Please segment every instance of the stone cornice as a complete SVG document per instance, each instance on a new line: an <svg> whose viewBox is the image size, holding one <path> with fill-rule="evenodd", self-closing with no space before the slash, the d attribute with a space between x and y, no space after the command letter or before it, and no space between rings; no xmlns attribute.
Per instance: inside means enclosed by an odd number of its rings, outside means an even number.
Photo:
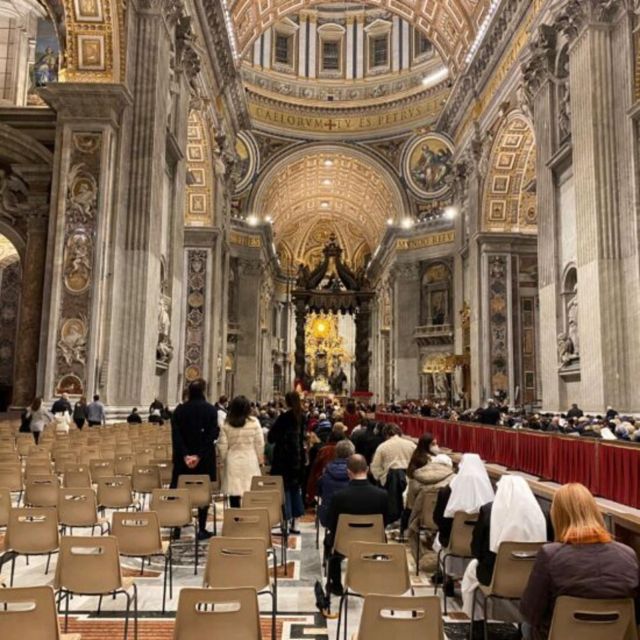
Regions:
<svg viewBox="0 0 640 640"><path fill-rule="evenodd" d="M250 124L243 88L236 66L226 26L222 3L218 0L202 0L196 3L197 10L200 14L202 24L205 28L205 41L211 63L220 81L220 88L226 99L235 129L240 130L249 128Z"/></svg>
<svg viewBox="0 0 640 640"><path fill-rule="evenodd" d="M472 104L492 76L498 63L510 44L514 32L529 10L536 12L549 0L506 0L498 13L494 18L481 46L470 65L458 80L448 101L438 121L438 129L453 135L463 121Z"/></svg>

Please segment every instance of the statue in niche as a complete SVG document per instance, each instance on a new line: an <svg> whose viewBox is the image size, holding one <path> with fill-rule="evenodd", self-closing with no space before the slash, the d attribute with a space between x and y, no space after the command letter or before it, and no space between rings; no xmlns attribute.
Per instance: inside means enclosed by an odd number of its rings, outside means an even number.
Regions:
<svg viewBox="0 0 640 640"><path fill-rule="evenodd" d="M165 295L161 294L159 299L158 308L158 340L156 350L156 358L158 363L164 365L168 365L172 358L174 349L171 342L170 333L171 325L169 300Z"/></svg>
<svg viewBox="0 0 640 640"><path fill-rule="evenodd" d="M567 333L559 333L557 342L558 348L558 356L561 364L565 365L576 359L574 352L574 347L572 342Z"/></svg>
<svg viewBox="0 0 640 640"><path fill-rule="evenodd" d="M578 325L578 306L577 295L572 298L568 305L567 312L567 334L573 346L573 353L575 357L579 357L580 351Z"/></svg>
<svg viewBox="0 0 640 640"><path fill-rule="evenodd" d="M438 398L448 398L449 392L449 386L447 378L447 374L443 372L437 372L432 374L432 377L434 389L434 395Z"/></svg>
<svg viewBox="0 0 640 640"><path fill-rule="evenodd" d="M344 390L345 385L347 382L347 377L342 367L341 366L338 370L334 371L329 380L332 391L335 395L342 395Z"/></svg>

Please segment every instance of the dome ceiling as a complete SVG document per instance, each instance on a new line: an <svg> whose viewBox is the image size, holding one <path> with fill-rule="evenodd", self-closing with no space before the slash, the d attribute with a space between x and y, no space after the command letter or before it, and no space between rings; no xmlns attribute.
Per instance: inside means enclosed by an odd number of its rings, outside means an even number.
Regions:
<svg viewBox="0 0 640 640"><path fill-rule="evenodd" d="M489 10L491 0L449 0L445 1L389 0L372 0L369 4L381 9L385 9L401 17L423 31L437 49L452 75L456 75L465 66L465 59L472 47L480 26ZM290 15L320 5L325 10L334 5L343 9L354 4L336 0L226 0L235 34L236 45L240 55L245 56L256 39L275 24Z"/></svg>
<svg viewBox="0 0 640 640"><path fill-rule="evenodd" d="M313 262L316 249L330 232L336 233L347 254L346 258L354 266L377 247L385 231L387 219L402 215L405 206L400 189L385 168L364 154L347 148L316 145L290 155L274 165L263 177L254 195L253 214L260 219L272 221L277 250L284 267L294 267L298 261Z"/></svg>

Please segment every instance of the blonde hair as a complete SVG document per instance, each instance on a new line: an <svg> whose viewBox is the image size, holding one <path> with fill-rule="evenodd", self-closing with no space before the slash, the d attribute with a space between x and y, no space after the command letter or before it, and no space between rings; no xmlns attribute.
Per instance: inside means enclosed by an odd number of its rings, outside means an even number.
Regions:
<svg viewBox="0 0 640 640"><path fill-rule="evenodd" d="M556 493L551 506L551 518L555 533L556 541L569 544L583 544L606 543L611 542L612 538L606 529L602 515L591 492L583 485L579 483L570 483L560 488Z"/></svg>

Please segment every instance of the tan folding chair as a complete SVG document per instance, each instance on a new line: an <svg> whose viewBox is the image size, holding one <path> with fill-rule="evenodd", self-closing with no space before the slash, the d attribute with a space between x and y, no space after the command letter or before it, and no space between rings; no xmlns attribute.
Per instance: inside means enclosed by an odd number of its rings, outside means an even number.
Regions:
<svg viewBox="0 0 640 640"><path fill-rule="evenodd" d="M382 544L363 542L352 542L349 546L344 592L341 597L338 612L337 638L339 638L343 611L344 609L344 638L347 638L348 614L348 597L352 595L358 597L364 597L371 594L401 596L412 589L410 580L405 547L401 545Z"/></svg>
<svg viewBox="0 0 640 640"><path fill-rule="evenodd" d="M116 453L114 467L114 474L118 476L131 476L133 472L133 468L135 463L135 456L130 452L126 453Z"/></svg>
<svg viewBox="0 0 640 640"><path fill-rule="evenodd" d="M502 542L498 550L490 586L481 585L474 591L473 600L472 617L470 627L470 638L473 639L473 634L475 615L475 610L478 593L483 594L484 610L484 638L488 640L487 611L487 604L492 599L516 601L520 599L528 583L538 552L544 543L534 543Z"/></svg>
<svg viewBox="0 0 640 640"><path fill-rule="evenodd" d="M44 575L48 574L52 554L58 551L59 545L59 538L56 508L15 508L10 511L5 541L5 551L12 551L10 585L13 586L15 570L15 562L18 555L23 555L27 557L47 555L47 562Z"/></svg>
<svg viewBox="0 0 640 640"><path fill-rule="evenodd" d="M548 640L566 640L570 639L595 640L636 640L637 636L634 605L633 599L606 600L577 598L566 596L560 596L556 601Z"/></svg>
<svg viewBox="0 0 640 640"><path fill-rule="evenodd" d="M24 502L25 506L36 507L57 507L59 482L57 475L35 475L25 480L25 487Z"/></svg>
<svg viewBox="0 0 640 640"><path fill-rule="evenodd" d="M231 508L225 510L223 521L222 536L236 538L256 538L264 540L268 551L273 557L273 567L274 577L277 573L277 561L276 552L272 542L271 530L268 510L263 508L256 509L240 508Z"/></svg>
<svg viewBox="0 0 640 640"><path fill-rule="evenodd" d="M0 464L0 486L8 489L12 493L18 493L17 504L19 505L21 501L23 493L23 485L22 472L20 464Z"/></svg>
<svg viewBox="0 0 640 640"><path fill-rule="evenodd" d="M421 545L421 534L424 532L435 532L438 528L433 519L433 514L437 500L437 492L431 491L425 491L422 498L422 508L418 523L418 527L416 545L416 575L419 575L420 567Z"/></svg>
<svg viewBox="0 0 640 640"><path fill-rule="evenodd" d="M174 640L202 640L206 638L224 638L228 640L262 640L257 595L254 588L214 589L183 588L180 593L175 623Z"/></svg>
<svg viewBox="0 0 640 640"><path fill-rule="evenodd" d="M192 475L186 474L182 474L178 476L177 485L179 489L185 489L189 491L192 509L196 509L207 508L212 502L211 480L209 476L205 474L196 474ZM213 521L214 519L214 535L217 535L217 528L215 506L214 504Z"/></svg>
<svg viewBox="0 0 640 640"><path fill-rule="evenodd" d="M7 527L9 520L9 516L12 506L11 493L8 488L4 487L0 487L0 529L4 529Z"/></svg>
<svg viewBox="0 0 640 640"><path fill-rule="evenodd" d="M115 475L115 464L113 459L91 459L89 465L92 482L96 483L98 479L102 477Z"/></svg>
<svg viewBox="0 0 640 640"><path fill-rule="evenodd" d="M163 601L161 611L165 614L166 604L167 580L169 583L169 599L172 599L172 548L170 542L162 540L159 520L155 511L134 513L116 512L112 513L112 533L118 540L120 556L141 558L141 575L143 575L145 558L150 563L152 557L159 556L164 557Z"/></svg>
<svg viewBox="0 0 640 640"><path fill-rule="evenodd" d="M94 535L95 527L99 527L101 535L110 530L109 522L105 519L98 517L96 496L93 488L61 488L58 493L58 519L64 535L69 528L69 534L73 536L73 528L91 528L91 534Z"/></svg>
<svg viewBox="0 0 640 640"><path fill-rule="evenodd" d="M26 457L28 453L30 448L34 445L34 439L33 434L19 433L16 439L16 448L20 457Z"/></svg>
<svg viewBox="0 0 640 640"><path fill-rule="evenodd" d="M34 476L46 476L54 474L54 467L50 461L44 459L36 458L35 460L28 458L25 466L24 477L26 480Z"/></svg>
<svg viewBox="0 0 640 640"><path fill-rule="evenodd" d="M61 634L57 615L54 591L51 586L34 586L32 587L6 588L0 590L0 637L5 640L80 640L80 634Z"/></svg>
<svg viewBox="0 0 640 640"><path fill-rule="evenodd" d="M156 489L162 488L162 486L159 468L155 465L145 464L146 465L135 464L132 473L132 485L133 491L142 497L142 504L144 505L146 498Z"/></svg>
<svg viewBox="0 0 640 640"><path fill-rule="evenodd" d="M77 454L73 451L61 451L56 453L55 458L55 473L59 475L63 475L66 469L67 465L72 464L77 464Z"/></svg>
<svg viewBox="0 0 640 640"><path fill-rule="evenodd" d="M89 464L70 464L66 465L63 478L63 483L64 487L69 488L92 487L92 479L89 466Z"/></svg>
<svg viewBox="0 0 640 640"><path fill-rule="evenodd" d="M160 475L160 479L162 487L166 486L168 487L171 483L173 471L173 464L170 459L162 458L154 458L150 460L150 465L157 466L159 470Z"/></svg>
<svg viewBox="0 0 640 640"><path fill-rule="evenodd" d="M332 553L337 553L345 557L348 556L350 545L354 542L365 542L383 544L387 542L385 533L383 516L381 514L367 515L362 515L340 514L334 538Z"/></svg>
<svg viewBox="0 0 640 640"><path fill-rule="evenodd" d="M282 539L281 557L285 573L287 576L287 559L288 533L282 508L281 495L278 490L258 490L254 491L245 492L242 497L242 508L265 508L269 513L269 521L271 529L279 526Z"/></svg>
<svg viewBox="0 0 640 640"><path fill-rule="evenodd" d="M194 547L195 551L194 568L194 575L197 575L199 556L198 531L197 517L194 519L191 505L189 489L155 489L152 493L150 506L150 510L156 512L158 516L159 522L161 528L169 528L171 533L170 540L173 541L173 530L185 527L193 527L194 531Z"/></svg>
<svg viewBox="0 0 640 640"><path fill-rule="evenodd" d="M90 596L99 596L98 611L99 615L103 596L108 595L116 596L120 594L125 595L127 602L124 627L124 639L127 640L131 603L134 608L134 640L137 640L138 630L138 606L137 587L133 579L122 577L117 539L113 536L85 537L63 536L61 540L59 560L56 568L55 587L58 591L60 605L65 600L65 617L64 630L68 630L68 623L70 599L73 595ZM128 592L133 589L133 596Z"/></svg>
<svg viewBox="0 0 640 640"><path fill-rule="evenodd" d="M130 476L122 476L104 477L99 479L97 483L97 496L98 508L102 510L104 515L105 509L121 510L138 509L141 505L133 499L132 480Z"/></svg>
<svg viewBox="0 0 640 640"><path fill-rule="evenodd" d="M356 640L389 640L389 638L400 638L404 640L444 640L444 632L439 598L435 596L405 597L378 595L367 595L365 599Z"/></svg>
<svg viewBox="0 0 640 640"><path fill-rule="evenodd" d="M276 639L277 585L277 577L274 573L274 581L272 585L269 574L267 548L265 540L258 538L241 538L222 537L210 539L208 553L203 584L204 587L225 588L253 587L259 595L268 593L272 599L272 638Z"/></svg>
<svg viewBox="0 0 640 640"><path fill-rule="evenodd" d="M471 545L473 530L478 519L478 514L472 514L464 512L456 512L454 515L450 538L448 547L438 551L437 558L437 566L443 577L443 584L446 584L448 576L446 569L446 563L448 558L459 558L465 560L472 558ZM444 596L444 613L447 614L447 597L445 591ZM435 581L434 594L437 593L438 585L438 581Z"/></svg>

